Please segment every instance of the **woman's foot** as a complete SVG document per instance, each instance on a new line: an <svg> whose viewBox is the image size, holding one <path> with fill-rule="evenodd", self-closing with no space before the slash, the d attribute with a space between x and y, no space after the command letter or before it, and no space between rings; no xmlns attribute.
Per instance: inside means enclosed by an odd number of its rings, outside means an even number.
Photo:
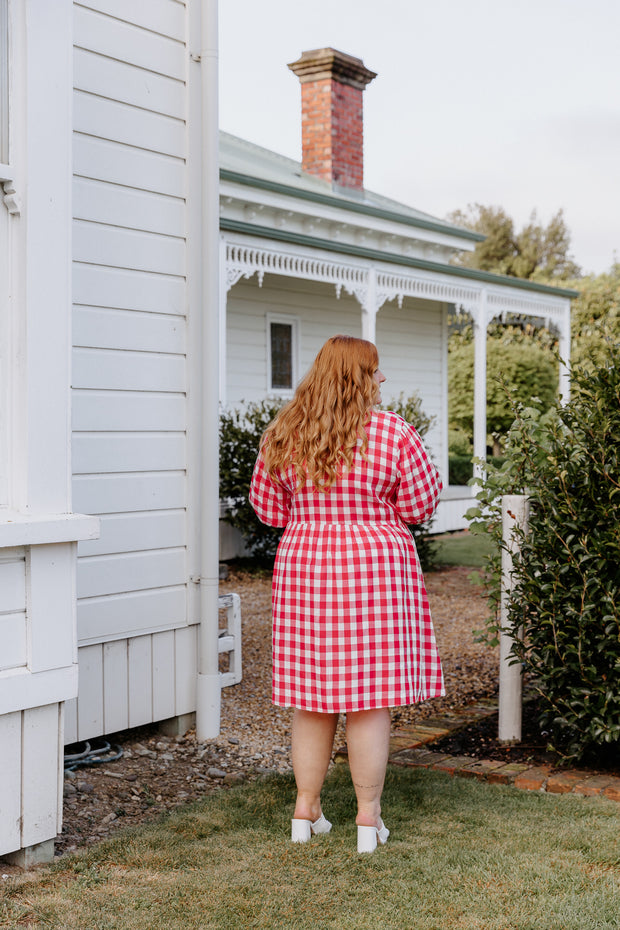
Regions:
<svg viewBox="0 0 620 930"><path fill-rule="evenodd" d="M291 840L295 843L304 842L309 841L312 835L329 833L331 829L332 825L321 812L320 817L313 821L303 818L293 818L291 824Z"/></svg>

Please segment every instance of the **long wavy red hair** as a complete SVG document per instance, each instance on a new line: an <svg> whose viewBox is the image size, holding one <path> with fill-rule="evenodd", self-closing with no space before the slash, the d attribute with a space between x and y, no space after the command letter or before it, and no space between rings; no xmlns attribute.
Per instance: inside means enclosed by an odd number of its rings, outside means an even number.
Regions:
<svg viewBox="0 0 620 930"><path fill-rule="evenodd" d="M310 481L317 490L327 491L344 471L351 469L355 452L361 439L360 454L365 457L368 443L365 427L378 394L374 375L378 367L378 354L375 345L365 340L345 335L338 335L329 339L320 350L312 366L297 388L294 397L280 412L264 433L262 443L265 464L270 474L275 478L293 464L298 477L298 489Z"/></svg>

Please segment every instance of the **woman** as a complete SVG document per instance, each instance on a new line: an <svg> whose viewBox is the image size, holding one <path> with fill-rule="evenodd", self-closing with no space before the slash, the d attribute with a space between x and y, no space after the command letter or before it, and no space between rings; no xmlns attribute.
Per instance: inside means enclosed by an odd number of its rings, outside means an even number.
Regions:
<svg viewBox="0 0 620 930"><path fill-rule="evenodd" d="M380 807L389 749L390 707L411 704L445 693L423 579L413 539L405 524L425 522L434 512L442 485L436 469L429 460L416 431L397 414L375 410L384 378L373 343L341 334L328 340L291 400L265 431L251 484L250 501L262 523L286 528L278 548L273 575L273 700L276 705L295 708L292 731L292 759L298 794L292 826L292 841L300 843L332 828L321 811L320 793L330 761L338 715L345 711L349 763L357 800L358 852L371 852L388 838Z"/></svg>

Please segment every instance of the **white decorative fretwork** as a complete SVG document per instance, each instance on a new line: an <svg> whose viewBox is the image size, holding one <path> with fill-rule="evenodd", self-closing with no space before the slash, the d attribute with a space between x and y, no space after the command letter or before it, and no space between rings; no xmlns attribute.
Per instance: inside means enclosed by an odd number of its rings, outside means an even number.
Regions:
<svg viewBox="0 0 620 930"><path fill-rule="evenodd" d="M260 287L265 273L269 273L334 284L338 298L343 288L348 293L354 295L362 304L367 287L367 268L329 260L264 248L247 246L234 243L227 243L226 258L226 282L228 290L243 277L249 278L257 274Z"/></svg>
<svg viewBox="0 0 620 930"><path fill-rule="evenodd" d="M451 304L459 311L468 312L484 326L496 318L504 319L507 314L531 316L554 322L560 327L566 324L569 303L568 299L551 294L535 293L509 285L473 281L444 273L418 269L382 270L361 258L357 264L314 256L310 248L299 247L296 252L226 241L226 289L230 290L241 278L250 278L256 273L260 287L266 273L334 284L337 298L343 289L357 300L364 311L375 316L385 302L395 300L401 308L404 298L409 297ZM482 307L484 319L480 317Z"/></svg>

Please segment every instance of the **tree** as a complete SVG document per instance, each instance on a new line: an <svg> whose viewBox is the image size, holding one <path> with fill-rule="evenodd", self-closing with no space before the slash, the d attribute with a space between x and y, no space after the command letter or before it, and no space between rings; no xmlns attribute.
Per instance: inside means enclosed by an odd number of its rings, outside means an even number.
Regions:
<svg viewBox="0 0 620 930"><path fill-rule="evenodd" d="M519 402L544 412L552 405L557 396L558 376L557 364L550 352L531 340L504 340L500 334L487 338L487 428L490 435L494 455L501 455L503 440L513 421L514 415L507 391ZM456 338L451 344L448 382L450 427L464 432L469 436L473 435L474 373L474 342Z"/></svg>
<svg viewBox="0 0 620 930"><path fill-rule="evenodd" d="M485 235L485 240L477 243L473 252L461 253L453 262L461 266L546 283L558 283L579 277L580 269L569 254L570 244L570 235L561 209L553 216L546 227L538 221L536 211L532 212L529 222L517 233L513 220L502 207L486 206L477 203L468 205L467 210L455 210L446 218L451 222Z"/></svg>
<svg viewBox="0 0 620 930"><path fill-rule="evenodd" d="M589 369L597 367L606 356L608 344L620 344L620 263L616 262L608 272L596 276L590 275L571 283L579 292L579 297L572 301L571 316L571 330L572 340L571 355L573 364Z"/></svg>

